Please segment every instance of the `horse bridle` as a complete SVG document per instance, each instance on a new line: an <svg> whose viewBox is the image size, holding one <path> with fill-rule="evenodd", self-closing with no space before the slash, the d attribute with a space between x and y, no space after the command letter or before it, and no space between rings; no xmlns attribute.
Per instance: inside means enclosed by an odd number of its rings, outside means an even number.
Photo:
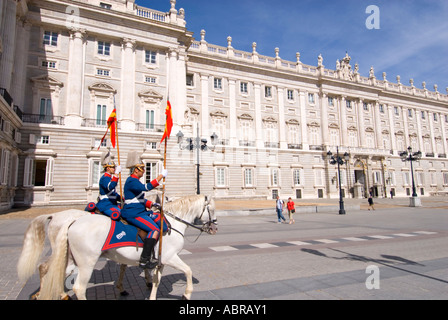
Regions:
<svg viewBox="0 0 448 320"><path fill-rule="evenodd" d="M212 220L210 210L210 204L208 200L204 205L201 216L200 215L199 219L202 219L202 215L203 217L205 211L207 210L209 218L209 221L203 223L201 227L200 227L182 219L167 211L163 213L178 221L186 225L198 230L202 232L206 232L210 234L211 226L214 225L212 224L217 225L217 219ZM170 230L171 229L181 234L184 238L184 236L181 232L170 226Z"/></svg>

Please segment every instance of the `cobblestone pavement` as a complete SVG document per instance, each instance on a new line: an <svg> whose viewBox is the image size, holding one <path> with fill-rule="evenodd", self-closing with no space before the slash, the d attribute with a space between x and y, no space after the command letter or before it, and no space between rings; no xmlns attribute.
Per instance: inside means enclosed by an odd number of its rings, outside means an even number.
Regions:
<svg viewBox="0 0 448 320"><path fill-rule="evenodd" d="M39 286L39 281L37 273L25 284L19 283L16 271L16 265L21 251L23 236L30 221L39 215L57 212L67 209L67 207L33 207L13 209L0 214L0 300L28 300L30 296ZM114 281L118 278L119 266L114 262L102 259L98 263L92 276L91 286L87 293L87 298L93 300L112 300L119 299L140 300L148 298L150 292L147 289L142 270L136 267L127 268L124 285L129 294L127 297L121 297L114 286ZM272 217L274 217L274 200L236 201L216 201L217 215L225 211L233 211L236 216L243 210L250 210L255 215L263 210L272 208ZM163 299L178 299L177 294L184 290L185 282L185 277L176 272L168 273L163 277L158 296ZM409 198L396 198L394 199L375 199L375 206L377 210L384 210L390 208L404 208L409 206ZM297 207L317 206L322 207L338 206L338 199L304 200L294 200ZM422 203L424 208L448 209L448 197L437 197L433 198L422 198ZM345 199L345 205L358 205L361 210L367 210L368 206L366 199ZM48 256L50 252L48 242L44 250L44 256ZM83 209L85 206L74 206L69 208Z"/></svg>

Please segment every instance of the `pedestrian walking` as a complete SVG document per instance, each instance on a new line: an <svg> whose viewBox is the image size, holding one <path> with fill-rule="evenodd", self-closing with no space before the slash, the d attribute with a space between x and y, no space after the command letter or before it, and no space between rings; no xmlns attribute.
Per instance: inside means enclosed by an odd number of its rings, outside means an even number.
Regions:
<svg viewBox="0 0 448 320"><path fill-rule="evenodd" d="M293 220L293 215L295 212L295 205L290 196L288 199L287 206L289 217L289 224L294 224L295 222L294 218Z"/></svg>
<svg viewBox="0 0 448 320"><path fill-rule="evenodd" d="M371 207L373 211L374 209L375 211L373 199L371 195L370 195L368 199L369 206L368 210L370 211Z"/></svg>
<svg viewBox="0 0 448 320"><path fill-rule="evenodd" d="M283 222L281 220L286 223L286 221L285 216L284 218L282 211L283 213L284 204L283 199L282 201L278 195L277 197L276 206L276 210L278 219L278 223L279 223Z"/></svg>

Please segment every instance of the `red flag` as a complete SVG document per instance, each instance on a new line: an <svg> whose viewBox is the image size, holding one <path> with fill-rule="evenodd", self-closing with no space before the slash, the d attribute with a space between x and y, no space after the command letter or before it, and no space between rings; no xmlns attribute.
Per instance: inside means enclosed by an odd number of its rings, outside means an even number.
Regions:
<svg viewBox="0 0 448 320"><path fill-rule="evenodd" d="M168 98L167 104L166 113L165 111L166 117L165 131L161 141L161 144L165 139L169 139L173 125L172 110L171 105Z"/></svg>
<svg viewBox="0 0 448 320"><path fill-rule="evenodd" d="M99 151L100 147L104 140L110 128L110 137L113 148L115 148L116 144L116 121L117 123L116 114L116 109L114 109L111 114L107 121L107 130L101 141L100 145L98 148Z"/></svg>

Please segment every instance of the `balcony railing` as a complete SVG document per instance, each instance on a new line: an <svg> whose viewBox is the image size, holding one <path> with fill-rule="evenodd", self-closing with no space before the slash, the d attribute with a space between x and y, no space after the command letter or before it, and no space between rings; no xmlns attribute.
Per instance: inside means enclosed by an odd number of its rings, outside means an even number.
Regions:
<svg viewBox="0 0 448 320"><path fill-rule="evenodd" d="M303 149L303 148L302 144L288 144L288 149L295 149L299 150Z"/></svg>
<svg viewBox="0 0 448 320"><path fill-rule="evenodd" d="M264 144L265 148L277 148L281 147L279 145L279 143L273 142L265 142Z"/></svg>
<svg viewBox="0 0 448 320"><path fill-rule="evenodd" d="M7 103L9 105L12 107L13 105L13 99L10 95L6 89L2 88L0 88L0 94L4 99Z"/></svg>
<svg viewBox="0 0 448 320"><path fill-rule="evenodd" d="M239 142L239 146L255 147L256 143L255 145L255 141L241 140Z"/></svg>
<svg viewBox="0 0 448 320"><path fill-rule="evenodd" d="M64 125L64 117L58 116L51 116L35 114L28 114L24 113L22 117L22 121L25 123L38 123L49 124L60 125Z"/></svg>
<svg viewBox="0 0 448 320"><path fill-rule="evenodd" d="M136 129L137 131L152 132L164 132L165 128L165 125L161 125L142 123L137 123L136 125Z"/></svg>

